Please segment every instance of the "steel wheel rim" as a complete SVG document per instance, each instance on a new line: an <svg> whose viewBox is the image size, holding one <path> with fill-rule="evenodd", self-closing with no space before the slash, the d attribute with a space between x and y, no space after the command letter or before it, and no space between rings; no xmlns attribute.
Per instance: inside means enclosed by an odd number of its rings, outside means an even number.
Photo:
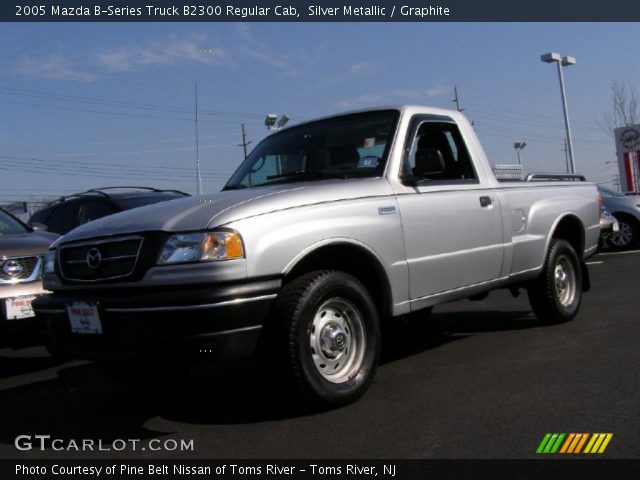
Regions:
<svg viewBox="0 0 640 480"><path fill-rule="evenodd" d="M619 221L619 231L610 235L610 242L616 246L623 247L629 245L633 236L633 232L631 227L628 223Z"/></svg>
<svg viewBox="0 0 640 480"><path fill-rule="evenodd" d="M343 383L351 379L361 368L366 348L366 343L364 323L359 309L351 302L343 298L336 297L325 301L316 311L309 333L309 341L313 362L317 370L324 379L333 383Z"/></svg>
<svg viewBox="0 0 640 480"><path fill-rule="evenodd" d="M567 256L561 256L556 262L554 270L554 282L556 297L563 307L568 307L574 302L576 295L576 273L573 265Z"/></svg>

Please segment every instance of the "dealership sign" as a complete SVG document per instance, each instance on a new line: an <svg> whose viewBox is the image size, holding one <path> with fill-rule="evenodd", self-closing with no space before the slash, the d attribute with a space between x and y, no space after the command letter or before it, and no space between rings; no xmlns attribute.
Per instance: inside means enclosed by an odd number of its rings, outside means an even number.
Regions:
<svg viewBox="0 0 640 480"><path fill-rule="evenodd" d="M621 189L625 192L636 192L640 191L640 125L633 125L617 128L614 132L616 141L616 145L619 173L621 181Z"/></svg>

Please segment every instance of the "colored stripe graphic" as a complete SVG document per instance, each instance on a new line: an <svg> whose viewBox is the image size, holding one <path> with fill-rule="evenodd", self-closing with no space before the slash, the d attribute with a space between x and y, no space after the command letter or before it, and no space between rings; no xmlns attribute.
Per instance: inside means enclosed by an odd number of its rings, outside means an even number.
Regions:
<svg viewBox="0 0 640 480"><path fill-rule="evenodd" d="M626 185L627 191L635 191L635 182L633 174L633 169L632 160L629 152L625 152L623 155L624 160L625 172Z"/></svg>
<svg viewBox="0 0 640 480"><path fill-rule="evenodd" d="M575 435L574 433L570 433L566 441L562 447L559 453L563 454L567 452L568 447L570 446L573 441L575 437Z"/></svg>
<svg viewBox="0 0 640 480"><path fill-rule="evenodd" d="M590 439L585 449L584 453L592 453L591 451L594 444L598 436L598 434L593 434Z"/></svg>
<svg viewBox="0 0 640 480"><path fill-rule="evenodd" d="M574 452L576 454L581 453L581 451L589 435L588 433L583 433L582 435L581 433L581 438Z"/></svg>
<svg viewBox="0 0 640 480"><path fill-rule="evenodd" d="M565 436L565 433L560 433L557 438L556 442L555 443L551 449L549 453L553 453L552 454L557 452L561 444L561 443Z"/></svg>
<svg viewBox="0 0 640 480"><path fill-rule="evenodd" d="M547 433L543 438L536 451L536 453L552 454L557 452L561 445L562 441L566 435L565 433Z"/></svg>
<svg viewBox="0 0 640 480"><path fill-rule="evenodd" d="M613 433L568 433L546 433L538 446L536 453L541 454L553 454L557 453L564 454L602 454L606 449L613 436Z"/></svg>
<svg viewBox="0 0 640 480"><path fill-rule="evenodd" d="M549 440L552 435L551 433L546 433L538 447L536 451L536 453L543 453L545 447Z"/></svg>

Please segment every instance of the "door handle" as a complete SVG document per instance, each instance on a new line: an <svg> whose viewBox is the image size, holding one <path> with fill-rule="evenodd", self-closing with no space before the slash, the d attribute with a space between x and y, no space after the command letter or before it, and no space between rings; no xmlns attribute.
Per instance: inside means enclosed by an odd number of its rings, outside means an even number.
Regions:
<svg viewBox="0 0 640 480"><path fill-rule="evenodd" d="M479 199L481 207L487 207L491 205L492 203L492 201L490 197L488 196L480 196Z"/></svg>

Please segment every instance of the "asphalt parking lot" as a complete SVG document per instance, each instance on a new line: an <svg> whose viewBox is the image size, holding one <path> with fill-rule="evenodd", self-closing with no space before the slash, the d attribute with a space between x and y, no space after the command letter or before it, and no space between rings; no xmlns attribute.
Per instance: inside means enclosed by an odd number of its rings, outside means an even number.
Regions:
<svg viewBox="0 0 640 480"><path fill-rule="evenodd" d="M56 365L41 348L0 351L0 458L54 457L59 458L423 458L532 458L545 432L610 432L614 434L603 458L640 458L640 447L640 252L600 255L591 259L592 291L586 294L579 317L568 324L545 326L530 313L526 295L514 298L506 291L493 292L487 299L477 302L464 301L435 308L433 318L441 328L423 336L402 328L387 343L384 361L368 394L354 405L328 412L309 413L276 400L266 386L259 387L251 368L241 366L218 372L200 372L172 391L156 396L133 395L119 386L93 363L76 361ZM115 439L152 438L194 439L194 452L86 452L16 451L14 437L25 434L48 434L61 439L100 439L107 445Z"/></svg>

